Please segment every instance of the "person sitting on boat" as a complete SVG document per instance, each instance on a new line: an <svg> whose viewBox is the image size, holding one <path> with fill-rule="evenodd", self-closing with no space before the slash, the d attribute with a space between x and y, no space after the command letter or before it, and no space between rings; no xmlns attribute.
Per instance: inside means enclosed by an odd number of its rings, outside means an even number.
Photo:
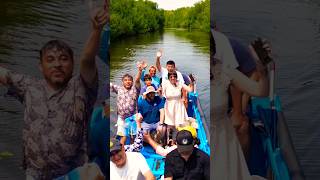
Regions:
<svg viewBox="0 0 320 180"><path fill-rule="evenodd" d="M186 85L189 86L190 86L191 82L192 81L194 82L195 81L193 75L191 74L188 75L184 73L182 73L183 78ZM182 97L183 97L184 104L187 110L189 106L188 92L186 91L181 92L183 93ZM189 113L188 115L190 116ZM192 76L192 80L191 79Z"/></svg>
<svg viewBox="0 0 320 180"><path fill-rule="evenodd" d="M192 92L193 90L193 81L191 81L190 86L188 86L182 83L177 81L177 73L175 72L169 72L168 75L168 79L170 80L161 79L163 80L162 87L162 91L163 95L166 99L164 110L165 114L164 123L168 125L172 128L181 126L185 126L186 122L187 119L188 121L188 115L182 99L182 90L187 90L185 91Z"/></svg>
<svg viewBox="0 0 320 180"><path fill-rule="evenodd" d="M126 152L125 149L118 139L113 138L110 142L110 179L112 180L125 179L146 180L155 180L155 178L150 169L148 165L146 160L142 154L137 152Z"/></svg>
<svg viewBox="0 0 320 180"><path fill-rule="evenodd" d="M229 41L226 36L219 32L215 31L215 29L211 29L212 35L210 40L212 48L211 58L210 62L212 67L210 70L211 89L215 89L215 91L211 91L211 115L213 118L210 129L211 132L210 137L211 143L214 148L216 148L211 151L215 152L215 158L212 158L211 165L212 178L217 179L230 179L247 180L255 178L250 173L240 144L237 137L228 113L228 88L231 83L243 91L253 96L264 96L268 94L267 79L265 75L258 81L251 80L237 69L238 65ZM266 68L257 62L257 70L264 74L267 73ZM253 52L255 51L251 48L250 48Z"/></svg>
<svg viewBox="0 0 320 180"><path fill-rule="evenodd" d="M144 131L145 132L146 132L157 129L159 126L163 126L164 122L164 107L165 101L166 101L164 97L156 96L155 96L157 92L156 92L154 87L153 86L149 86L143 94L143 99L139 101L138 102L138 111L143 117L142 127Z"/></svg>
<svg viewBox="0 0 320 180"><path fill-rule="evenodd" d="M229 88L232 100L232 105L231 118L233 126L234 127L240 143L247 160L249 155L250 142L249 125L249 120L246 114L247 107L250 97L250 96L243 92L238 88L231 84ZM232 47L234 54L239 65L237 68L238 70L251 79L257 81L261 78L262 74L256 70L256 63L251 51L247 46L243 45L240 41L233 38L229 38L230 43ZM266 45L268 44L263 44Z"/></svg>
<svg viewBox="0 0 320 180"><path fill-rule="evenodd" d="M171 73L176 72L177 74L177 81L182 84L185 84L185 82L181 72L178 71L175 65L175 62L172 60L167 61L166 66L166 68L162 67L160 61L161 56L162 58L163 52L164 51L160 50L157 53L156 62L156 66L158 70L161 74L161 78L163 83L165 80L169 80L169 78L168 74ZM187 92L186 90L182 90L182 99L184 100L184 104L187 109L187 105L188 99ZM162 87L158 90L161 91L162 91Z"/></svg>
<svg viewBox="0 0 320 180"><path fill-rule="evenodd" d="M156 86L156 90L159 87L160 83L160 79L156 74L157 72L155 71L157 71L155 66L153 65L152 64L149 68L149 75L151 76L151 80L153 80L150 82ZM147 64L145 61L142 61L140 62L143 68L142 73L141 80L144 81L144 79L143 79L146 74L146 70Z"/></svg>
<svg viewBox="0 0 320 180"><path fill-rule="evenodd" d="M158 139L159 135L157 131L157 134L148 133L144 134L144 141L150 145L155 151L158 154L165 157L166 155L177 148L177 145L175 140L173 139L169 140L172 141L169 143L170 145L163 147L163 143L162 145L159 138ZM190 132L191 133L195 143L194 144L197 148L200 143L199 139L197 137L197 129L191 126L184 126L186 127L179 128L178 131L186 130Z"/></svg>
<svg viewBox="0 0 320 180"><path fill-rule="evenodd" d="M125 124L126 131L134 130L136 133L133 143L129 144L124 144L124 147L125 151L132 152L140 152L143 147L143 130L141 126L143 119L142 115L140 113L136 113L136 114L132 116L125 119L126 123Z"/></svg>
<svg viewBox="0 0 320 180"><path fill-rule="evenodd" d="M144 77L144 83L145 85L141 88L140 93L140 95L143 95L146 91L147 88L151 86L152 86L156 91L158 87L152 83L152 80L150 75L149 74L145 74Z"/></svg>
<svg viewBox="0 0 320 180"><path fill-rule="evenodd" d="M136 110L137 102L141 86L140 83L140 79L142 71L142 67L140 65L138 68L138 72L135 79L135 81L133 84L133 78L130 74L125 74L122 78L122 86L115 85L111 83L110 84L111 91L116 93L117 95L117 112L118 116L117 125L118 126L117 133L118 136L121 136L121 143L125 145L126 137L130 135L126 133L125 124L124 120L129 117L135 114Z"/></svg>
<svg viewBox="0 0 320 180"><path fill-rule="evenodd" d="M164 82L164 80L169 80L169 78L168 74L171 73L175 72L177 75L177 81L182 84L185 84L182 74L178 71L176 69L175 62L171 60L167 61L166 66L166 68L162 67L160 62L160 58L162 55L162 50L161 50L157 52L156 65L156 66L158 70L161 74L162 82Z"/></svg>
<svg viewBox="0 0 320 180"><path fill-rule="evenodd" d="M177 148L166 155L165 161L164 176L165 180L185 179L210 180L210 158L208 154L197 148L195 148L195 141L193 136L191 132L187 130L182 130L177 133L176 140L177 144Z"/></svg>
<svg viewBox="0 0 320 180"><path fill-rule="evenodd" d="M101 106L95 107L91 117L90 123L89 136L89 158L99 166L105 177L109 177L108 171L109 167L107 167L108 157L106 153L104 152L107 152L107 146L104 145L107 144L109 140L109 128L110 130L109 118L110 108L107 100L103 102L103 106Z"/></svg>

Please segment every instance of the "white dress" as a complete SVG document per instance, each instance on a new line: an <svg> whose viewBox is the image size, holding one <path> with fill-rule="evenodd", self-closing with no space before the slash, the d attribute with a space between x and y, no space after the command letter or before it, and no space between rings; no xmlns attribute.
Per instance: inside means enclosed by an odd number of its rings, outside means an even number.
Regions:
<svg viewBox="0 0 320 180"><path fill-rule="evenodd" d="M211 146L212 152L210 166L212 175L211 173L210 179L217 180L243 180L256 179L250 175L244 156L244 155L234 129L228 116L227 110L228 104L228 95L227 90L230 83L230 80L223 71L223 68L227 66L232 67L237 66L237 64L228 53L230 53L233 51L226 52L227 48L229 48L224 38L220 33L218 36L214 36L217 48L217 52L215 58L217 58L214 66L213 67L213 74L214 78L211 82L211 111L212 123L210 123ZM226 51L224 52L228 54L222 54L221 51ZM228 59L224 59L228 56Z"/></svg>
<svg viewBox="0 0 320 180"><path fill-rule="evenodd" d="M166 99L166 101L164 107L165 117L164 121L167 125L178 126L184 126L184 125L188 119L188 115L186 109L186 108L181 97L181 93L182 87L184 84L179 83L178 82L176 87L169 82L171 81L165 80L164 80L162 84L163 91L163 95Z"/></svg>

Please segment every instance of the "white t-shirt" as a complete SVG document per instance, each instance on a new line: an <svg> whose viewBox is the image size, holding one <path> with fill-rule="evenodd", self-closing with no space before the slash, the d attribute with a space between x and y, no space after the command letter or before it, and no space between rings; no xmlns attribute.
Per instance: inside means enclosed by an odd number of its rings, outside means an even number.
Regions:
<svg viewBox="0 0 320 180"><path fill-rule="evenodd" d="M216 47L216 53L214 57L217 59L221 60L223 64L223 68L226 69L230 68L234 69L238 67L239 65L236 59L233 51L229 41L227 37L221 33L213 30L213 36L215 41Z"/></svg>
<svg viewBox="0 0 320 180"><path fill-rule="evenodd" d="M114 163L110 161L110 180L143 180L145 179L143 175L144 174L148 171L150 170L146 160L142 154L137 152L126 152L127 159L126 164L124 167L120 168L116 167Z"/></svg>
<svg viewBox="0 0 320 180"><path fill-rule="evenodd" d="M161 73L162 81L164 80L168 80L168 70L165 68L161 67ZM176 71L177 75L177 78L178 82L183 83L181 84L185 84L185 82L182 75L179 71Z"/></svg>

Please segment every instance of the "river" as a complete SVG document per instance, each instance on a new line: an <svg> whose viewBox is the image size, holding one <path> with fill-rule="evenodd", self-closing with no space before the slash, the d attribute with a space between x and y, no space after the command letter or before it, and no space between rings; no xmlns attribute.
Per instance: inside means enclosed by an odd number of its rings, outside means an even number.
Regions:
<svg viewBox="0 0 320 180"><path fill-rule="evenodd" d="M307 179L320 179L320 157L318 156L320 151L320 127L319 123L320 117L320 97L319 95L320 85L320 7L318 1L299 0L283 0L279 1L265 0L258 1L252 0L242 0L241 2L232 0L217 0L214 2L215 18L220 30L228 35L242 39L246 44L258 36L264 37L271 41L276 63L276 93L281 97L284 113L286 117L298 158L301 164Z"/></svg>
<svg viewBox="0 0 320 180"><path fill-rule="evenodd" d="M156 53L159 49L163 49L163 56L161 59L161 65L165 67L167 61L170 59L174 60L177 68L180 72L188 74L190 73L194 74L197 82L197 90L199 94L199 99L203 109L208 124L210 115L209 117L210 102L208 97L210 93L209 78L209 33L198 32L194 31L190 32L183 29L165 29L164 32L160 32L152 33L130 37L113 42L111 42L110 52L111 56L110 67L110 82L121 84L121 78L124 74L128 73L134 76L137 74L136 62L146 58L148 65L155 65L156 59ZM111 104L112 114L111 119L113 126L116 121L115 113L116 115L116 94L111 93ZM113 132L117 128L111 128L112 134Z"/></svg>
<svg viewBox="0 0 320 180"><path fill-rule="evenodd" d="M89 33L91 24L88 11L89 6L87 1L32 0L28 1L16 0L11 1L0 1L0 65L15 71L38 77L43 77L38 69L39 57L39 50L46 42L52 39L61 39L68 43L73 49L75 56L75 73L79 71L79 57ZM6 89L0 86L0 152L8 152L12 155L0 159L0 179L20 180L25 178L22 167L22 137L23 115L23 106L15 99L5 96ZM98 104L104 99L102 91L102 85L105 80L106 72L106 66L99 60L97 60L99 75L99 80L100 88L98 98Z"/></svg>

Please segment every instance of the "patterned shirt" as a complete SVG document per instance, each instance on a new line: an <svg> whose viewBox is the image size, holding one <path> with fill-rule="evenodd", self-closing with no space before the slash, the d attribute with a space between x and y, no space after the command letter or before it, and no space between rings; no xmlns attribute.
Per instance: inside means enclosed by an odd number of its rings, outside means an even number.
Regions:
<svg viewBox="0 0 320 180"><path fill-rule="evenodd" d="M111 90L116 93L117 93L117 112L118 114L123 120L135 114L136 113L137 101L139 95L140 89L135 86L135 84L133 84L133 86L129 90L122 86L120 86L112 84L111 86Z"/></svg>
<svg viewBox="0 0 320 180"><path fill-rule="evenodd" d="M124 145L125 151L128 152L140 152L143 146L143 129L138 129L137 132L137 134L134 140L134 143L129 145Z"/></svg>
<svg viewBox="0 0 320 180"><path fill-rule="evenodd" d="M24 165L28 174L32 176L36 179L51 179L67 173L73 169L84 164L87 160L87 136L88 122L97 96L98 82L97 78L92 88L87 87L80 75L72 77L65 87L57 91L50 90L45 80L41 80L23 75L7 71L8 87L8 94L14 96L23 103L25 108L24 113L23 143L24 157Z"/></svg>

